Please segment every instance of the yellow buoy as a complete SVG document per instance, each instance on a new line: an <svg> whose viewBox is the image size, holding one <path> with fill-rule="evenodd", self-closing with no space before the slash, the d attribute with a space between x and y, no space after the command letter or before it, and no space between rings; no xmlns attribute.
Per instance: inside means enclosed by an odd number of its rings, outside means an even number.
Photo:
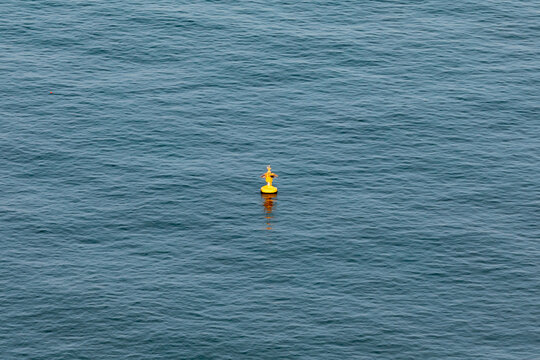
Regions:
<svg viewBox="0 0 540 360"><path fill-rule="evenodd" d="M273 186L272 185L273 179L278 177L278 175L271 172L271 168L269 164L267 167L267 172L261 175L261 177L264 177L267 184L261 187L261 192L264 193L268 194L277 193L277 188Z"/></svg>

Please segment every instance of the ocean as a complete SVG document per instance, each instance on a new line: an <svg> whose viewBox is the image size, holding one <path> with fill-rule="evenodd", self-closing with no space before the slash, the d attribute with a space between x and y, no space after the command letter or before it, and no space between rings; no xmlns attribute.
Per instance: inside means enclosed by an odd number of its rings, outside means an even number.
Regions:
<svg viewBox="0 0 540 360"><path fill-rule="evenodd" d="M0 8L0 359L485 359L540 359L540 3L533 1L329 1L33 0L2 0ZM276 196L259 194L267 164L278 175Z"/></svg>

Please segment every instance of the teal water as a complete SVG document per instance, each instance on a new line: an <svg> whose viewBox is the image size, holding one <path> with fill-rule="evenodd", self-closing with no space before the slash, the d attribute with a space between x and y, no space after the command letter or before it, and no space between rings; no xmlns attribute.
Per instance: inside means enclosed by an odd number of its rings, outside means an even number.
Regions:
<svg viewBox="0 0 540 360"><path fill-rule="evenodd" d="M0 10L0 359L538 359L540 355L540 3L531 1L273 1L26 1L2 0ZM264 198L258 192L267 163L277 175L278 197Z"/></svg>

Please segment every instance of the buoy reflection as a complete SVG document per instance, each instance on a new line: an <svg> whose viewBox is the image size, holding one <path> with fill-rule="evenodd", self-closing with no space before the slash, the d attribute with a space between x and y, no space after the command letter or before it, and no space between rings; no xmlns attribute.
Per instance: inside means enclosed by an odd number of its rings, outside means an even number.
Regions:
<svg viewBox="0 0 540 360"><path fill-rule="evenodd" d="M277 194L273 193L274 194L268 194L262 193L261 197L263 201L263 207L265 212L266 226L266 230L271 230L272 226L271 221L273 217L272 212L274 204L275 205Z"/></svg>

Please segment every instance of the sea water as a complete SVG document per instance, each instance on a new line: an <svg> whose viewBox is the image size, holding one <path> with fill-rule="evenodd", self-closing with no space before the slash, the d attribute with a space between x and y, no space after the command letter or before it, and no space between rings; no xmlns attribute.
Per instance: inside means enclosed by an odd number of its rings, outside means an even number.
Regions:
<svg viewBox="0 0 540 360"><path fill-rule="evenodd" d="M278 1L68 0L32 1L2 0L0 8L0 359L534 359L540 358L540 3L533 1ZM262 175L269 164L276 175L277 197L261 196Z"/></svg>

